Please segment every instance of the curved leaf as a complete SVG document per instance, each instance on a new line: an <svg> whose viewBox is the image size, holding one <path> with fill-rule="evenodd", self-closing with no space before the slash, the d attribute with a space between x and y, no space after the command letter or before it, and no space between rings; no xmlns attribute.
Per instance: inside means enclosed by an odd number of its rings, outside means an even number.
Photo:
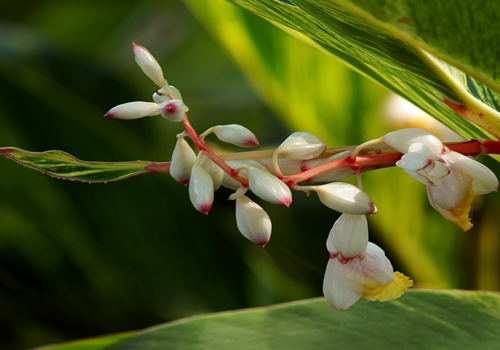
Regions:
<svg viewBox="0 0 500 350"><path fill-rule="evenodd" d="M63 179L97 183L122 180L140 174L151 173L151 171L145 168L154 164L148 161L103 162L90 162L82 161L65 152L61 151L30 152L17 148L0 148L0 154L1 154L19 163L44 173L51 176Z"/></svg>
<svg viewBox="0 0 500 350"><path fill-rule="evenodd" d="M122 333L109 335L105 336L86 339L81 340L68 343L62 343L62 344L46 346L35 349L38 350L103 350L108 348L113 345L117 344L122 341L132 336L138 332L128 332Z"/></svg>
<svg viewBox="0 0 500 350"><path fill-rule="evenodd" d="M111 346L109 350L141 350L242 349L276 350L281 349L293 350L342 348L363 349L456 349L457 343L462 348L495 349L500 341L500 294L493 292L441 291L413 290L408 292L398 300L383 303L361 300L347 311L339 311L330 306L323 298L290 303L267 307L193 317L154 327ZM70 348L96 350L101 348L83 348Z"/></svg>

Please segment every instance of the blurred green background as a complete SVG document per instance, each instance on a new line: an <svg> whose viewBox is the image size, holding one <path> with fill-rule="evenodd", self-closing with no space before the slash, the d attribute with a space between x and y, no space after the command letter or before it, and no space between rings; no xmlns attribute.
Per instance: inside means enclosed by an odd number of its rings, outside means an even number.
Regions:
<svg viewBox="0 0 500 350"><path fill-rule="evenodd" d="M292 131L311 131L332 147L357 144L400 127L427 125L422 121L386 120L388 92L343 65L263 21L221 0L165 0L118 2L29 1L0 3L0 145L35 151L62 149L83 160L117 161L138 159L168 161L181 125L166 122L160 118L120 121L102 117L114 105L135 100L149 101L155 88L135 64L131 48L132 41L147 47L160 62L170 83L179 88L191 110L189 116L198 132L217 124L240 123L257 134L263 149L278 145ZM192 209L186 188L165 175L143 175L124 181L105 184L85 184L53 179L0 158L0 349L20 349L96 335L142 328L196 314L249 307L320 296L323 274L328 257L324 244L330 228L338 214L320 205L314 195L294 194L294 203L288 210L260 202L273 220L273 237L265 249L248 242L236 229L233 203L226 200L231 192L221 189L210 215L205 216ZM383 247L397 269L414 278L416 286L499 290L498 194L477 199L472 215L475 228L466 234L445 221L428 205L424 187L397 169L386 169L364 175L365 188L381 212L370 219L371 240Z"/></svg>

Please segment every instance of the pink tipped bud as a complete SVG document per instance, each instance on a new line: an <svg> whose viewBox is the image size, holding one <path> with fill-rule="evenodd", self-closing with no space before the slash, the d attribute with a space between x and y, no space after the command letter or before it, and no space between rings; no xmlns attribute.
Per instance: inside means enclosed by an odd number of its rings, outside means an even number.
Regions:
<svg viewBox="0 0 500 350"><path fill-rule="evenodd" d="M226 162L231 168L235 169L240 166L245 165L252 167L258 168L264 171L267 171L266 167L258 162L254 160L250 159L244 160L231 160ZM222 186L236 190L241 187L241 183L231 177L227 173L223 172ZM241 169L240 174L247 177L247 169Z"/></svg>
<svg viewBox="0 0 500 350"><path fill-rule="evenodd" d="M184 184L188 183L190 178L191 170L196 160L196 155L195 153L185 139L183 137L178 139L172 155L172 158L170 168L170 175L177 181Z"/></svg>
<svg viewBox="0 0 500 350"><path fill-rule="evenodd" d="M366 250L368 243L368 226L366 216L362 215L358 215L342 214L333 226L328 237L327 246L328 251L334 255L340 252L344 258L349 259L364 253Z"/></svg>
<svg viewBox="0 0 500 350"><path fill-rule="evenodd" d="M158 110L158 106L156 103L144 102L129 102L114 107L108 111L105 115L112 118L128 120L137 119L150 116L154 116L159 114Z"/></svg>
<svg viewBox="0 0 500 350"><path fill-rule="evenodd" d="M265 171L252 167L248 168L248 174L249 186L252 192L253 192L259 197L271 203L282 206L289 206L292 201L292 196L289 187L276 177Z"/></svg>
<svg viewBox="0 0 500 350"><path fill-rule="evenodd" d="M184 106L182 100L174 99L158 107L158 111L161 116L170 121L175 122L179 122L183 121L184 117Z"/></svg>
<svg viewBox="0 0 500 350"><path fill-rule="evenodd" d="M154 83L160 87L163 87L165 81L162 70L159 64L150 52L145 48L141 46L134 43L132 47L135 55L136 62L143 71Z"/></svg>
<svg viewBox="0 0 500 350"><path fill-rule="evenodd" d="M418 128L409 128L392 132L387 134L383 137L384 143L402 153L408 153L410 145L417 143L421 143L425 145L434 156L441 157L444 151L444 146L438 138L430 132L426 130Z"/></svg>
<svg viewBox="0 0 500 350"><path fill-rule="evenodd" d="M214 127L213 130L217 137L222 141L228 143L234 144L241 147L250 147L257 146L259 143L255 135L251 131L244 127L240 125L234 124L228 125L219 125Z"/></svg>
<svg viewBox="0 0 500 350"><path fill-rule="evenodd" d="M236 199L236 220L238 229L246 238L255 243L263 246L267 244L270 238L272 229L271 221L267 213L256 203L244 195Z"/></svg>
<svg viewBox="0 0 500 350"><path fill-rule="evenodd" d="M201 165L195 164L192 168L189 183L189 195L191 202L196 209L201 212L207 214L210 210L213 204L214 196L213 182L209 174L205 171Z"/></svg>
<svg viewBox="0 0 500 350"><path fill-rule="evenodd" d="M377 210L369 196L357 187L350 184L339 182L334 182L324 185L311 187L310 189L316 192L321 202L328 207L339 212L348 214L361 215L374 214Z"/></svg>
<svg viewBox="0 0 500 350"><path fill-rule="evenodd" d="M326 145L320 139L313 135L309 133L303 132L295 132L288 137L276 150L279 154L285 157L300 160L307 160L312 159L317 157L326 149Z"/></svg>

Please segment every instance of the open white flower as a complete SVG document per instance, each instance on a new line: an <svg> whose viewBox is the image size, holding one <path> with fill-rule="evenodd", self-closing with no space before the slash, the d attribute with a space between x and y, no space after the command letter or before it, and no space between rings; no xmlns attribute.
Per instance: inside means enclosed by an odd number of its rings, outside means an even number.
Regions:
<svg viewBox="0 0 500 350"><path fill-rule="evenodd" d="M400 161L395 164L418 181L426 185L430 204L447 220L467 231L472 225L468 216L473 196L485 194L498 190L498 180L493 172L482 164L468 157L448 149L431 133L422 129L415 128L397 131L384 136L384 142L404 154Z"/></svg>
<svg viewBox="0 0 500 350"><path fill-rule="evenodd" d="M410 279L399 272L394 272L392 265L385 255L384 251L376 245L368 241L368 228L365 215L357 215L343 214L334 224L327 241L327 248L330 253L330 257L325 274L323 286L323 292L326 299L331 305L338 309L343 310L347 309L363 296L370 300L385 301L395 299L401 296L413 283Z"/></svg>

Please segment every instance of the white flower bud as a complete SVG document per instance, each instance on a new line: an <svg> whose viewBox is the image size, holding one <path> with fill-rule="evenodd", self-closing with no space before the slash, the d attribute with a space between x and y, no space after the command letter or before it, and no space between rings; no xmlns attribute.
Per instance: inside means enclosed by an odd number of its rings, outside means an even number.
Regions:
<svg viewBox="0 0 500 350"><path fill-rule="evenodd" d="M215 191L219 189L222 183L224 172L222 169L209 158L204 154L203 154L200 161L200 165L205 169L212 179L213 180L214 188Z"/></svg>
<svg viewBox="0 0 500 350"><path fill-rule="evenodd" d="M159 114L158 110L158 106L156 103L148 102L131 102L118 105L109 110L105 115L112 118L128 120L137 119L150 116L154 116Z"/></svg>
<svg viewBox="0 0 500 350"><path fill-rule="evenodd" d="M334 255L340 252L345 259L349 259L364 253L368 244L368 227L367 220L365 215L358 215L342 214L333 226L328 237L327 244L327 249Z"/></svg>
<svg viewBox="0 0 500 350"><path fill-rule="evenodd" d="M196 161L196 155L186 140L182 137L178 139L176 145L173 152L172 157L170 168L170 175L177 181L184 184L188 183L190 178L191 170Z"/></svg>
<svg viewBox="0 0 500 350"><path fill-rule="evenodd" d="M421 143L415 143L410 145L408 149L408 153L405 153L400 160L396 162L396 166L401 168L415 171L424 168L433 161L433 156L427 146Z"/></svg>
<svg viewBox="0 0 500 350"><path fill-rule="evenodd" d="M225 162L232 168L235 169L240 166L245 165L251 167L259 168L264 171L267 171L266 167L258 162L254 160L250 159L244 160L230 160ZM241 187L241 183L231 177L227 173L223 172L222 184L224 187L236 190ZM244 176L247 176L247 169L241 169L239 173Z"/></svg>
<svg viewBox="0 0 500 350"><path fill-rule="evenodd" d="M317 192L319 198L322 203L328 207L339 212L348 214L361 215L376 214L377 209L368 195L357 187L350 184L339 182L335 182L323 185L307 187L311 190Z"/></svg>
<svg viewBox="0 0 500 350"><path fill-rule="evenodd" d="M165 102L170 100L170 99L164 89L158 89L158 90L154 92L152 97L155 102L159 104L161 104Z"/></svg>
<svg viewBox="0 0 500 350"><path fill-rule="evenodd" d="M249 187L257 196L271 203L282 206L289 206L292 201L292 196L289 187L276 177L265 171L252 167L251 166L248 170Z"/></svg>
<svg viewBox="0 0 500 350"><path fill-rule="evenodd" d="M268 243L271 235L272 226L271 221L267 213L256 203L246 196L242 196L236 199L236 220L239 231L248 239L256 244L264 246Z"/></svg>
<svg viewBox="0 0 500 350"><path fill-rule="evenodd" d="M307 160L315 158L319 156L326 148L326 146L323 141L311 134L306 132L295 132L288 137L276 150L280 155L288 158L300 160Z"/></svg>
<svg viewBox="0 0 500 350"><path fill-rule="evenodd" d="M141 46L134 43L132 47L135 55L136 62L143 71L154 83L160 87L163 87L165 81L162 70L159 64L150 52L145 48Z"/></svg>
<svg viewBox="0 0 500 350"><path fill-rule="evenodd" d="M228 125L218 125L213 128L213 131L220 140L224 142L234 144L241 147L250 147L257 146L259 143L255 135L251 131L244 127L240 125L234 124Z"/></svg>
<svg viewBox="0 0 500 350"><path fill-rule="evenodd" d="M210 210L212 206L214 198L214 190L213 183L212 179L202 166L197 163L192 167L189 183L189 195L191 202L196 209L201 212L207 214Z"/></svg>
<svg viewBox="0 0 500 350"><path fill-rule="evenodd" d="M407 153L411 144L420 143L425 145L434 156L441 157L444 151L444 146L440 140L433 134L426 130L418 128L409 128L392 132L387 134L383 137L384 143L402 153Z"/></svg>
<svg viewBox="0 0 500 350"><path fill-rule="evenodd" d="M174 99L162 105L158 106L158 112L161 116L170 121L175 122L182 122L184 118L184 106L182 100Z"/></svg>

